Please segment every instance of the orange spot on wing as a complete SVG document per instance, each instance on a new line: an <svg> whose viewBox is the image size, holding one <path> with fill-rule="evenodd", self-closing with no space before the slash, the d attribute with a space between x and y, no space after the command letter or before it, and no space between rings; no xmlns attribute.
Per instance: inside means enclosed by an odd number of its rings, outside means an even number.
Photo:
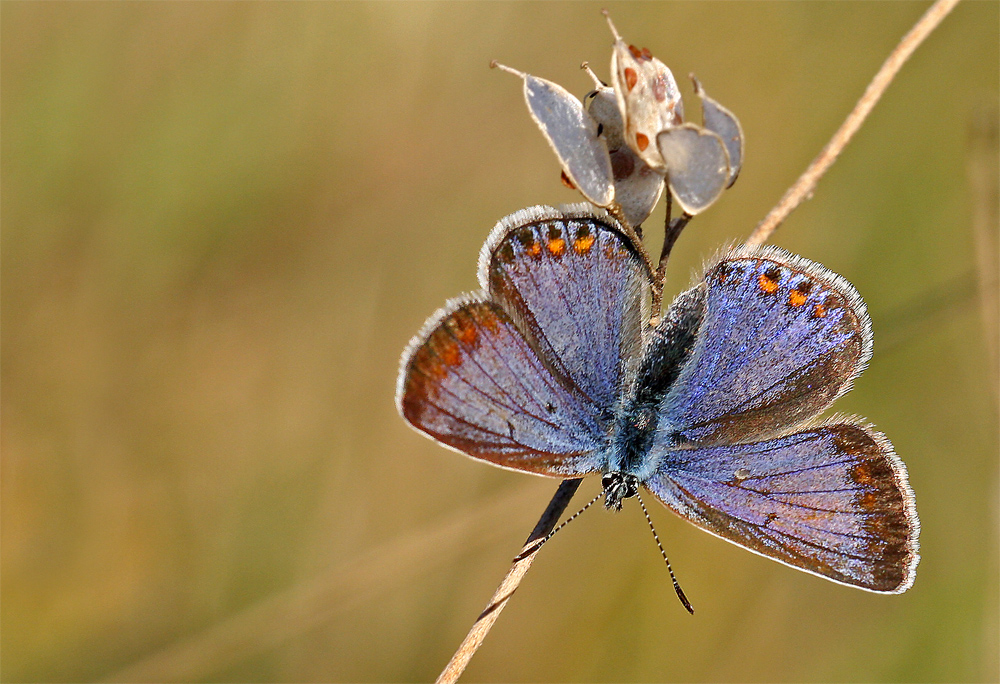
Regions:
<svg viewBox="0 0 1000 684"><path fill-rule="evenodd" d="M462 322L456 332L457 339L467 346L473 346L477 343L478 337L478 331L474 323L470 319Z"/></svg>
<svg viewBox="0 0 1000 684"><path fill-rule="evenodd" d="M870 485L873 481L871 470L869 466L865 463L860 463L851 469L851 478L855 483L863 485Z"/></svg>
<svg viewBox="0 0 1000 684"><path fill-rule="evenodd" d="M627 89L630 93L637 83L638 78L636 73L634 69L630 68L626 68L624 71Z"/></svg>
<svg viewBox="0 0 1000 684"><path fill-rule="evenodd" d="M596 239L593 234L579 235L573 243L573 248L575 252L581 255L587 254L590 250Z"/></svg>
<svg viewBox="0 0 1000 684"><path fill-rule="evenodd" d="M817 318L823 318L827 315L827 311L826 307L822 304L817 304L814 308L813 312L813 316Z"/></svg>
<svg viewBox="0 0 1000 684"><path fill-rule="evenodd" d="M789 295L789 304L794 307L798 307L803 305L807 299L806 295L801 292L797 290L792 290Z"/></svg>
<svg viewBox="0 0 1000 684"><path fill-rule="evenodd" d="M455 366L461 364L461 353L457 344L453 341L449 341L444 343L443 343L438 351L438 356L445 365L450 366Z"/></svg>
<svg viewBox="0 0 1000 684"><path fill-rule="evenodd" d="M643 151L647 148L649 144L649 140L647 136L641 133L636 133L636 143L639 151Z"/></svg>
<svg viewBox="0 0 1000 684"><path fill-rule="evenodd" d="M447 367L457 365L461 359L457 344L443 327L435 331L414 358L413 367L420 371L410 375L416 391L424 391L433 394L440 381L450 373Z"/></svg>
<svg viewBox="0 0 1000 684"><path fill-rule="evenodd" d="M426 376L429 382L424 383L418 375L414 375L415 382L419 382L420 387L426 387L430 389L436 388L438 382L449 373L447 369L440 359L428 355L421 359L418 367L422 373Z"/></svg>
<svg viewBox="0 0 1000 684"><path fill-rule="evenodd" d="M766 272L760 274L758 281L760 289L766 293L771 294L777 291L779 287L779 282L777 278Z"/></svg>
<svg viewBox="0 0 1000 684"><path fill-rule="evenodd" d="M491 310L482 310L477 317L480 324L494 334L500 327L500 321L495 312Z"/></svg>
<svg viewBox="0 0 1000 684"><path fill-rule="evenodd" d="M527 246L527 250L528 254L534 257L540 256L541 252L541 246L538 241L533 241Z"/></svg>
<svg viewBox="0 0 1000 684"><path fill-rule="evenodd" d="M633 45L628 45L628 49L633 58L638 59L643 55L640 49Z"/></svg>
<svg viewBox="0 0 1000 684"><path fill-rule="evenodd" d="M549 252L555 256L561 256L565 251L566 244L564 239L560 238L555 238L548 241L547 245Z"/></svg>

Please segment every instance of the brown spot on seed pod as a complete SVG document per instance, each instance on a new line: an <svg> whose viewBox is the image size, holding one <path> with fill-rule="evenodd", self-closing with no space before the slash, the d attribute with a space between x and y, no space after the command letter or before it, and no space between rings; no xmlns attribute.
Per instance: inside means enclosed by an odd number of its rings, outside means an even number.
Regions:
<svg viewBox="0 0 1000 684"><path fill-rule="evenodd" d="M627 90L631 92L637 83L638 78L636 73L634 69L630 68L626 68L624 72L626 83Z"/></svg>

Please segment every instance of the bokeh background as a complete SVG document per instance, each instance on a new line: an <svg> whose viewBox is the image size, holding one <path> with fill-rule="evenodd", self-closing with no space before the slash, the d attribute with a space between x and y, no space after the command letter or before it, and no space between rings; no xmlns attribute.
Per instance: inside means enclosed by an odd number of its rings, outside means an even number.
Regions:
<svg viewBox="0 0 1000 684"><path fill-rule="evenodd" d="M449 297L474 288L478 248L497 219L528 204L577 202L525 110L518 80L486 67L495 58L585 94L590 82L576 66L586 58L607 78L610 38L598 4L3 3L2 13L2 671L3 681L422 681L435 677L486 602L556 487L557 482L487 467L445 450L407 428L392 405L399 353L424 320ZM706 535L658 506L652 513L696 616L681 609L638 508L589 512L546 547L466 674L466 681L994 681L998 680L997 123L999 4L967 1L921 47L843 157L772 241L846 275L865 297L874 321L876 349L870 368L836 410L864 415L889 435L908 466L922 522L922 559L914 588L903 596L875 596L794 571ZM675 294L721 245L743 240L827 140L893 46L929 5L924 2L688 2L609 5L625 39L648 48L672 67L690 98L689 71L743 121L747 159L738 184L679 238L667 288ZM662 209L646 225L654 245ZM578 501L598 491L589 481Z"/></svg>

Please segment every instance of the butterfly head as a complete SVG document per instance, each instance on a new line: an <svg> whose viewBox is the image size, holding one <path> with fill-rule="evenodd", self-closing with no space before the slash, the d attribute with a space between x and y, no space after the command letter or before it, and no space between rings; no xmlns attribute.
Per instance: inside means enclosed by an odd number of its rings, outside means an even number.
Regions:
<svg viewBox="0 0 1000 684"><path fill-rule="evenodd" d="M623 500L637 496L638 492L638 480L635 476L620 472L607 472L602 479L602 485L604 492L606 509L617 511L621 510Z"/></svg>

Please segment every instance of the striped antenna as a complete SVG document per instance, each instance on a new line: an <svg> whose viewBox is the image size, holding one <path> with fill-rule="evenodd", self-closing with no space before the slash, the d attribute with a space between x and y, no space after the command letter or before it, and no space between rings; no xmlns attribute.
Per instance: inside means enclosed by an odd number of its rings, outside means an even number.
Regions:
<svg viewBox="0 0 1000 684"><path fill-rule="evenodd" d="M603 490L579 510L556 527L544 537L540 539L534 544L529 547L524 549L515 559L515 561L535 552L558 532L575 519L599 500L604 494Z"/></svg>
<svg viewBox="0 0 1000 684"><path fill-rule="evenodd" d="M688 612L693 615L694 609L685 595L678 582L675 576L668 558L656 532L648 512L639 494L637 492L636 497L639 501L641 507L653 536L656 543L666 564L669 573L676 593L679 599Z"/></svg>

